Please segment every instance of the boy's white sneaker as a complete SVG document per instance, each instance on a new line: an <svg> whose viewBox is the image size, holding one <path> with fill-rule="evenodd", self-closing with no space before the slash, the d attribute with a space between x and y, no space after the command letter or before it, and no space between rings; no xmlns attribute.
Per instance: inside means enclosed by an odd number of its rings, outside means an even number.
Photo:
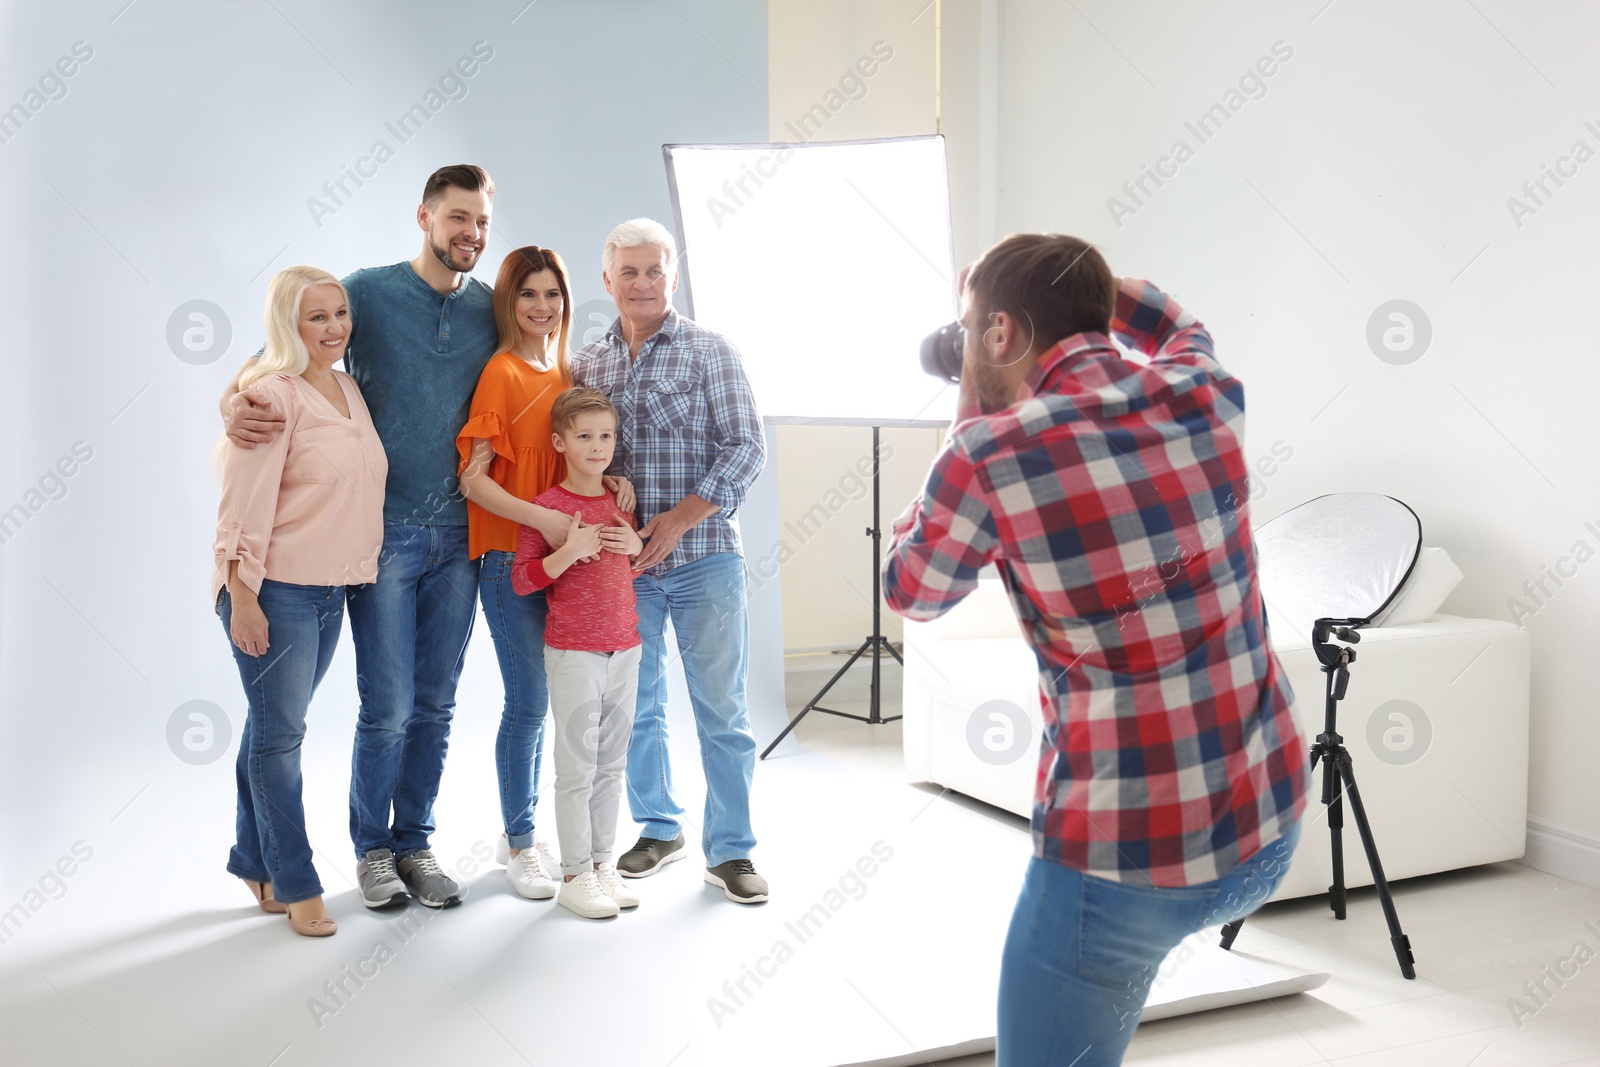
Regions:
<svg viewBox="0 0 1600 1067"><path fill-rule="evenodd" d="M554 897L557 892L556 883L546 874L536 848L522 849L516 857L510 857L506 869L507 879L517 894L528 899L544 900Z"/></svg>
<svg viewBox="0 0 1600 1067"><path fill-rule="evenodd" d="M614 863L608 862L599 865L596 872L599 883L620 909L629 909L637 907L641 899L625 884Z"/></svg>
<svg viewBox="0 0 1600 1067"><path fill-rule="evenodd" d="M556 902L582 917L595 919L615 917L619 912L618 904L606 893L599 880L595 871L591 870L582 873L561 885Z"/></svg>

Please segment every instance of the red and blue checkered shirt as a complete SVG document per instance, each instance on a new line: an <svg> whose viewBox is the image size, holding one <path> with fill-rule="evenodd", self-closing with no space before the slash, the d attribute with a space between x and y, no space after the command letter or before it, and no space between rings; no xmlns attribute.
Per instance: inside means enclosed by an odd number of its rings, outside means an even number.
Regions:
<svg viewBox="0 0 1600 1067"><path fill-rule="evenodd" d="M1033 395L998 413L960 422L931 470L923 495L896 521L883 568L887 603L908 618L940 616L975 588L980 567L995 562L1039 666L1044 725L1032 823L1036 855L1105 879L1170 888L1214 881L1287 832L1304 810L1308 754L1293 718L1293 692L1269 644L1247 509L1243 386L1216 362L1210 336L1201 324L1152 284L1125 278L1118 296L1111 331L1124 346L1150 357L1148 365L1125 358L1102 332L1074 334L1042 356L1026 382Z"/></svg>

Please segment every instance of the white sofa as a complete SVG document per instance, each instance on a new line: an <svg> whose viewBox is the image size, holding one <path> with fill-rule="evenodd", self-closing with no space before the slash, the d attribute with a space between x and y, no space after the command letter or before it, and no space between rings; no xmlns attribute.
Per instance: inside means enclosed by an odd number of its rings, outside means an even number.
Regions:
<svg viewBox="0 0 1600 1067"><path fill-rule="evenodd" d="M1527 632L1507 622L1433 615L1425 622L1364 629L1338 718L1386 874L1392 880L1520 857L1525 847L1530 649ZM1041 720L1035 659L1024 642L999 579L995 576L939 620L905 623L904 758L911 779L937 783L1025 817L1031 814ZM1297 717L1308 745L1324 726L1325 678L1308 640L1285 625L1271 628L1271 642L1295 690ZM1324 893L1331 879L1329 832L1320 799L1321 770L1318 766L1297 857L1276 896L1281 899ZM1347 885L1367 885L1372 881L1348 803L1344 830ZM1008 745L1006 722L990 711L1022 708L1028 719L1028 743ZM991 704L975 725L974 711Z"/></svg>

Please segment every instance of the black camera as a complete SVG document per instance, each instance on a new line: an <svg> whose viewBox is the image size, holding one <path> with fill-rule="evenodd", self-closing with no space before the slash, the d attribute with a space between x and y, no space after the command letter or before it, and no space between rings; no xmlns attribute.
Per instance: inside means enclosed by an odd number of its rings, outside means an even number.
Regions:
<svg viewBox="0 0 1600 1067"><path fill-rule="evenodd" d="M966 330L958 320L943 326L928 335L921 343L920 354L921 365L926 373L954 384L960 381Z"/></svg>

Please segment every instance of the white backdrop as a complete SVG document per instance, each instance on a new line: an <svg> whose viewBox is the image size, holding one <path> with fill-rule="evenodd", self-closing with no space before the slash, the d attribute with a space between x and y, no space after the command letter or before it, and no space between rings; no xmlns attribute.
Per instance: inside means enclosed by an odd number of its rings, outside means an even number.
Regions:
<svg viewBox="0 0 1600 1067"><path fill-rule="evenodd" d="M867 425L917 419L943 424L955 413L955 388L917 372L916 355L923 337L957 317L944 140L928 137L861 142L730 146L671 146L665 151L676 192L675 209L686 249L687 278L695 313L746 339L742 352L763 415L801 421L839 420Z"/></svg>
<svg viewBox="0 0 1600 1067"><path fill-rule="evenodd" d="M600 285L600 246L611 225L640 213L671 220L660 146L669 140L752 140L766 136L765 9L728 0L580 2L218 3L109 0L94 3L0 4L0 197L10 208L13 254L3 258L6 381L0 395L0 621L0 805L18 814L0 826L0 910L10 905L77 839L154 882L172 835L231 835L232 754L243 719L243 696L226 640L205 598L218 490L204 466L219 429L215 399L243 357L257 348L266 283L275 269L304 261L341 273L413 257L422 243L413 217L425 177L441 164L481 163L498 182L493 235L478 272L489 281L508 250L530 242L558 248L571 266L580 325L593 330L616 314ZM348 638L318 699L308 745L347 748L356 703ZM475 724L497 719L500 680L482 623L470 654L458 716ZM217 723L214 735L192 734L193 754L168 724L192 700ZM490 774L488 751L459 751L446 774ZM344 818L336 803L328 820L333 842Z"/></svg>

